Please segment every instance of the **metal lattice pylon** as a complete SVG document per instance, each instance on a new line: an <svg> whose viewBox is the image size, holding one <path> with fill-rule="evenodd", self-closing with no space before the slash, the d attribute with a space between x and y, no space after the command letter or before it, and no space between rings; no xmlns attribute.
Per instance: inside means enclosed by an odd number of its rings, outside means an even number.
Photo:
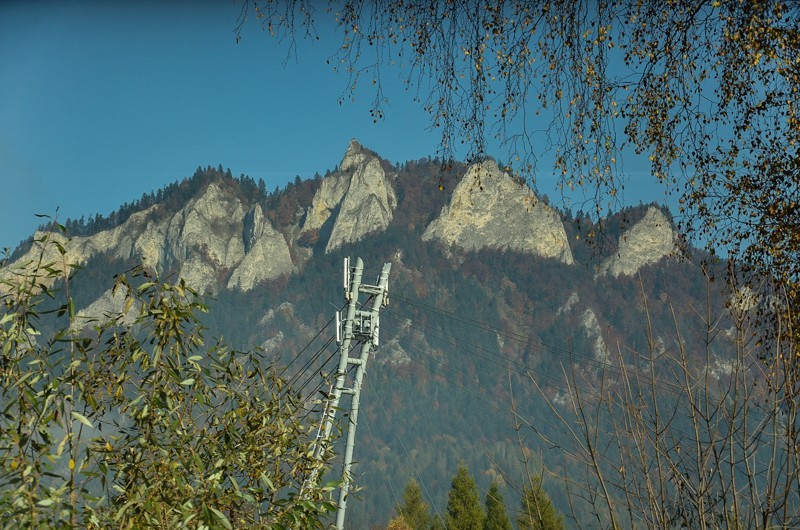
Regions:
<svg viewBox="0 0 800 530"><path fill-rule="evenodd" d="M363 261L357 257L355 268L350 268L350 259L345 258L343 283L347 308L344 318L337 312L337 342L340 348L340 358L332 387L327 397L315 446L315 458L321 461L330 439L337 412L343 410L339 403L343 394L351 396L345 453L335 529L343 530L347 498L351 481L351 469L360 402L360 394L369 356L379 346L379 310L388 303L388 278L392 263L385 263L376 285L362 284ZM315 485L319 479L320 466L316 466L310 475L304 488ZM362 304L359 299L362 294L367 296ZM357 352L357 356L351 356L351 352ZM354 371L350 371L351 366L357 367Z"/></svg>

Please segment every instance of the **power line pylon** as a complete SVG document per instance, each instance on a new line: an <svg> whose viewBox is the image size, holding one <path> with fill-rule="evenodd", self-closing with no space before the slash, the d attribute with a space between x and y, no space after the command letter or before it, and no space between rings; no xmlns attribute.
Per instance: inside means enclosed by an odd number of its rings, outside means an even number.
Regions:
<svg viewBox="0 0 800 530"><path fill-rule="evenodd" d="M392 263L385 263L378 279L377 285L362 284L363 266L362 258L357 258L355 267L350 268L350 258L345 258L343 282L347 311L344 319L337 311L337 342L340 347L340 357L334 383L323 410L321 425L317 437L314 457L321 460L329 441L337 412L344 409L339 405L342 394L351 396L345 452L335 528L339 530L343 530L347 498L350 487L352 461L359 410L361 389L370 353L374 353L379 344L379 310L388 303L388 278ZM320 466L313 470L306 483L312 486L319 480ZM361 294L368 296L362 304L359 300ZM356 356L350 356L351 352L358 352Z"/></svg>

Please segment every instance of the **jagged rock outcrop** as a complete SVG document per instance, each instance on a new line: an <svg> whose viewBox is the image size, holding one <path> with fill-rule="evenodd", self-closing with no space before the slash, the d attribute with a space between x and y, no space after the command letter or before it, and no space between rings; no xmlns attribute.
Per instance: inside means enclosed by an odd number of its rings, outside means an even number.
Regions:
<svg viewBox="0 0 800 530"><path fill-rule="evenodd" d="M670 219L658 208L651 206L646 212L643 218L631 226L620 238L618 250L616 254L608 258L601 264L598 273L616 277L623 275L633 275L643 266L655 263L663 258L671 255L676 251L675 234Z"/></svg>
<svg viewBox="0 0 800 530"><path fill-rule="evenodd" d="M594 311L590 308L586 308L581 317L581 323L583 327L585 335L590 339L594 339L594 347L593 347L595 359L601 362L605 362L607 359L607 349L597 317Z"/></svg>
<svg viewBox="0 0 800 530"><path fill-rule="evenodd" d="M428 227L423 235L423 240L437 239L470 250L485 248L507 249L559 260L567 264L573 264L573 257L564 228L558 213L536 197L530 188L514 181L507 173L502 172L494 161L487 161L470 167L464 177L454 190L450 203Z"/></svg>
<svg viewBox="0 0 800 530"><path fill-rule="evenodd" d="M568 312L581 300L577 292L573 291L568 298L561 307L557 310L556 315L560 315Z"/></svg>
<svg viewBox="0 0 800 530"><path fill-rule="evenodd" d="M176 214L160 220L154 214L157 206L135 213L124 223L114 228L86 237L67 238L59 233L46 233L49 242L37 243L15 263L22 265L35 261L43 251L43 264L53 263L55 270L61 270L65 264L82 264L96 254L103 252L122 259L137 259L161 273L176 271L191 286L200 291L216 288L220 277L231 271L228 287L249 290L258 282L292 272L294 268L288 246L283 236L274 229L258 205L248 210L234 192L217 182L212 182L197 196L190 200ZM61 245L66 251L63 258L53 241ZM35 239L41 239L45 234L37 232ZM53 281L44 279L44 285L52 285Z"/></svg>
<svg viewBox="0 0 800 530"><path fill-rule="evenodd" d="M304 233L323 230L327 222L333 222L325 249L326 254L346 243L358 241L368 234L385 230L393 218L393 212L397 202L390 175L385 172L379 158L364 148L356 140L351 140L338 172L324 178L320 187L315 195L302 229Z"/></svg>
<svg viewBox="0 0 800 530"><path fill-rule="evenodd" d="M259 282L285 274L289 274L294 271L294 265L286 242L283 235L274 228L268 219L264 216L260 205L255 205L246 214L243 221L242 239L244 244L245 254L242 260L233 271L227 284L227 288L237 288L244 291L252 289Z"/></svg>
<svg viewBox="0 0 800 530"><path fill-rule="evenodd" d="M29 250L4 269L0 278L10 280L14 277L20 278L26 275L29 279L27 283L31 284L30 277L35 274L38 278L34 283L38 286L51 287L60 276L52 273L61 273L72 264L81 265L97 253L106 252L117 258L126 259L136 254L135 249L138 235L146 224L152 208L134 214L123 224L112 229L100 232L90 237L68 237L60 232L49 232L37 231L33 237L34 242ZM47 272L44 267L48 268L53 272ZM0 293L4 289L0 284Z"/></svg>
<svg viewBox="0 0 800 530"><path fill-rule="evenodd" d="M186 280L188 284L201 291L214 287L216 280L216 269L231 269L244 258L244 246L241 229L245 212L241 201L231 193L224 191L217 183L213 182L197 197L192 199L170 219L166 228L163 246L165 252L160 265L163 270L178 269L180 276Z"/></svg>

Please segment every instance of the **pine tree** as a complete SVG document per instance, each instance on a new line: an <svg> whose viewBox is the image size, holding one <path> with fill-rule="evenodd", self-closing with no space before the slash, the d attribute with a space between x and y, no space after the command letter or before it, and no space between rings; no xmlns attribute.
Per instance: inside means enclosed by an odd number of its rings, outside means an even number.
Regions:
<svg viewBox="0 0 800 530"><path fill-rule="evenodd" d="M403 497L403 503L395 508L399 516L414 530L429 530L431 523L431 518L429 512L429 505L423 500L421 490L419 484L413 479L406 485Z"/></svg>
<svg viewBox="0 0 800 530"><path fill-rule="evenodd" d="M432 522L429 530L447 530L441 516L438 514L432 515Z"/></svg>
<svg viewBox="0 0 800 530"><path fill-rule="evenodd" d="M486 517L484 521L483 530L512 530L511 522L508 517L504 500L496 482L493 482L488 490L485 501Z"/></svg>
<svg viewBox="0 0 800 530"><path fill-rule="evenodd" d="M530 486L525 486L523 494L521 510L516 519L517 524L520 530L564 530L564 523L563 518L556 510L553 506L549 497L542 487L542 482L541 477L535 477Z"/></svg>
<svg viewBox="0 0 800 530"><path fill-rule="evenodd" d="M452 481L447 503L446 526L447 530L482 530L484 516L477 487L466 467L459 467L458 471Z"/></svg>
<svg viewBox="0 0 800 530"><path fill-rule="evenodd" d="M406 520L402 515L398 515L398 516L394 518L388 523L387 530L415 530Z"/></svg>

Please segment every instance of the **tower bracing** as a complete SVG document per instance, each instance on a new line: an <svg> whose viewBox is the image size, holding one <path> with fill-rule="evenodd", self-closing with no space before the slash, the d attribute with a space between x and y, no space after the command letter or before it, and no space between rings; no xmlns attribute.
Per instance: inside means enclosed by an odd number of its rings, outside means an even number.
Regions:
<svg viewBox="0 0 800 530"><path fill-rule="evenodd" d="M375 353L379 345L380 309L388 303L388 278L392 263L385 263L375 285L362 283L363 263L362 258L357 258L355 266L351 267L350 258L345 258L344 263L343 285L346 308L344 316L337 312L337 324L336 335L340 356L332 387L326 398L314 453L316 459L321 461L330 440L337 413L341 412L348 418L346 442L335 529L343 530L347 499L351 483L351 472L363 380L370 355ZM311 486L317 483L321 467L317 466L306 481ZM342 396L349 396L349 400L342 400ZM349 401L349 412L345 407Z"/></svg>

